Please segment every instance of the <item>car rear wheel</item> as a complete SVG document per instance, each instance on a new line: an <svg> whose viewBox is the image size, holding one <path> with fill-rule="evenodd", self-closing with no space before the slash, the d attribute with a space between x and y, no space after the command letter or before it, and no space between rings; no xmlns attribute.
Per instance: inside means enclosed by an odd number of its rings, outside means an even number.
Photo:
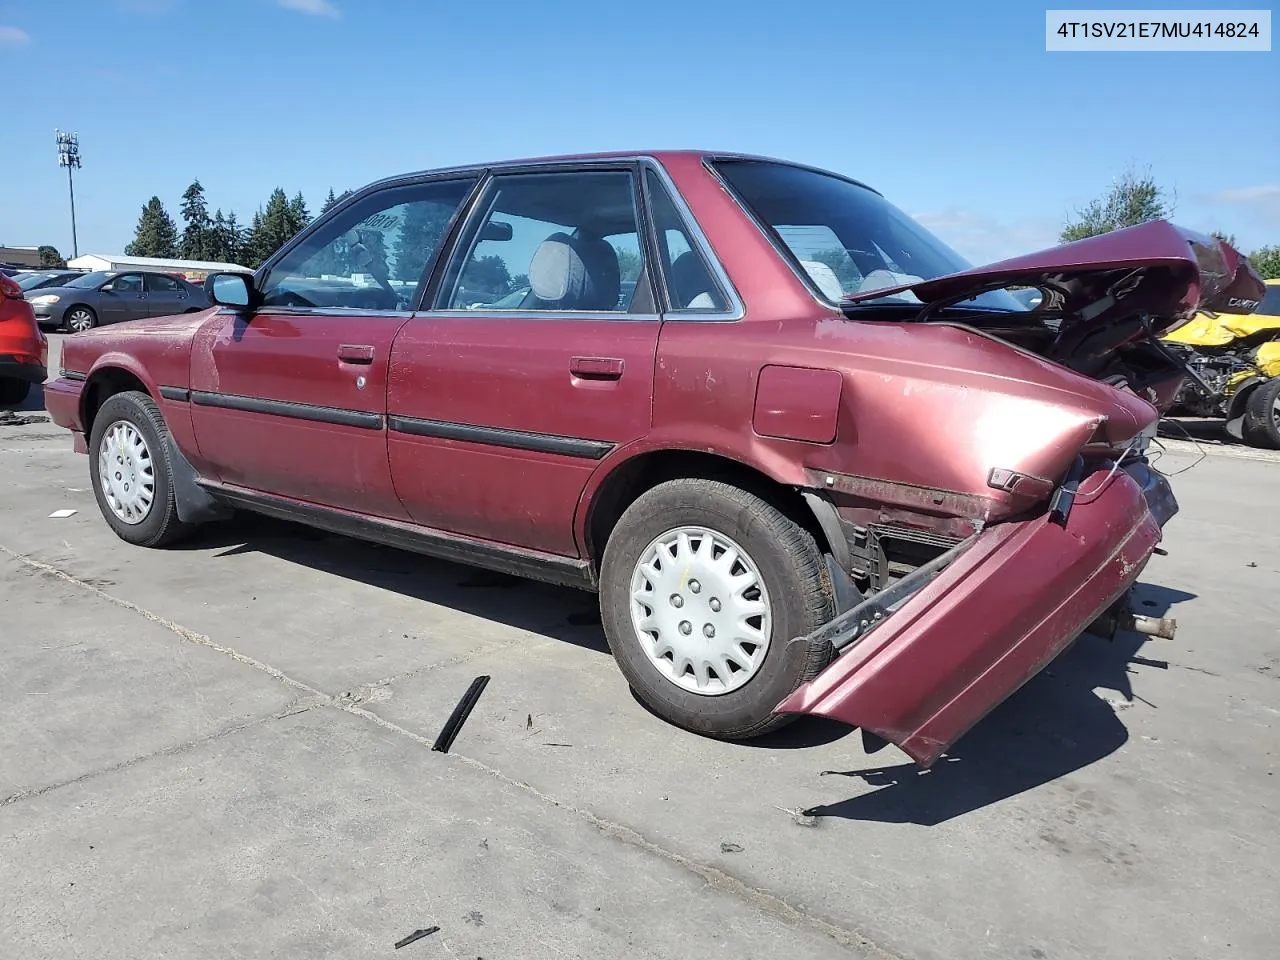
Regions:
<svg viewBox="0 0 1280 960"><path fill-rule="evenodd" d="M21 403L28 397L31 387L30 382L14 378L0 378L0 405L7 406L13 406Z"/></svg>
<svg viewBox="0 0 1280 960"><path fill-rule="evenodd" d="M1269 449L1280 449L1280 376L1265 382L1254 390L1247 402L1243 425L1243 435L1245 442L1252 446Z"/></svg>
<svg viewBox="0 0 1280 960"><path fill-rule="evenodd" d="M77 306L68 312L64 319L64 325L69 332L74 333L83 332L93 328L97 325L97 316L91 308L84 306Z"/></svg>
<svg viewBox="0 0 1280 960"><path fill-rule="evenodd" d="M810 534L766 501L730 484L700 479L683 479L660 484L639 497L622 515L608 541L601 566L600 604L606 636L617 663L639 699L660 717L684 729L723 739L746 739L779 729L794 718L772 714L774 708L801 684L815 677L831 658L830 644L799 641L835 614L823 555Z"/></svg>
<svg viewBox="0 0 1280 960"><path fill-rule="evenodd" d="M91 480L95 496L104 518L120 538L135 545L158 547L174 542L191 530L177 516L170 457L172 441L155 402L145 393L130 391L113 395L104 402L93 422L90 438Z"/></svg>

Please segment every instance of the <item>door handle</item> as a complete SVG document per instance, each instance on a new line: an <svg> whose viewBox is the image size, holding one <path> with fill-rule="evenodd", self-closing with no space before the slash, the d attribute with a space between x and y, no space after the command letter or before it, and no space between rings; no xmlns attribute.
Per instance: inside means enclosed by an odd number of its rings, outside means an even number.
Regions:
<svg viewBox="0 0 1280 960"><path fill-rule="evenodd" d="M624 362L621 358L590 357L574 357L570 359L569 369L572 374L584 379L605 380L619 380L623 374Z"/></svg>
<svg viewBox="0 0 1280 960"><path fill-rule="evenodd" d="M361 345L343 344L338 347L337 355L340 361L352 364L372 364L374 357L374 347L370 345Z"/></svg>

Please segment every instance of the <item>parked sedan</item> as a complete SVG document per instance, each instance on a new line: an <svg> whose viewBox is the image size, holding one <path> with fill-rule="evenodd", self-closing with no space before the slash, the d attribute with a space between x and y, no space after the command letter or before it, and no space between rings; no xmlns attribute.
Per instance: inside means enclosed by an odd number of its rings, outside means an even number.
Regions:
<svg viewBox="0 0 1280 960"><path fill-rule="evenodd" d="M47 287L58 286L84 275L85 271L71 270L42 270L40 271L28 271L14 275L12 279L16 281L24 294Z"/></svg>
<svg viewBox="0 0 1280 960"><path fill-rule="evenodd" d="M74 278L57 287L41 289L29 298L41 325L81 333L97 326L138 319L194 312L207 308L210 304L203 290L181 279L164 273L95 271Z"/></svg>
<svg viewBox="0 0 1280 960"><path fill-rule="evenodd" d="M26 399L32 386L44 382L47 372L48 342L35 320L33 310L12 278L6 275L0 275L0 405L9 406L18 404Z"/></svg>
<svg viewBox="0 0 1280 960"><path fill-rule="evenodd" d="M846 177L760 157L671 152L590 156L451 169L376 182L331 208L253 274L216 273L205 282L219 311L140 321L69 338L45 401L54 421L73 432L105 521L127 543L160 547L238 507L437 556L598 591L605 636L631 688L657 714L691 731L722 738L754 738L803 713L833 717L897 745L924 766L1097 621L1168 633L1171 624L1134 615L1126 599L1178 507L1165 478L1148 468L1144 447L1184 374L1149 338L1231 298L1261 297L1262 282L1233 247L1160 221L974 269L872 189ZM1026 309L1000 288L1013 284L1054 291L1054 316ZM472 307L492 278L523 277L524 296ZM622 264L638 285L622 297Z"/></svg>

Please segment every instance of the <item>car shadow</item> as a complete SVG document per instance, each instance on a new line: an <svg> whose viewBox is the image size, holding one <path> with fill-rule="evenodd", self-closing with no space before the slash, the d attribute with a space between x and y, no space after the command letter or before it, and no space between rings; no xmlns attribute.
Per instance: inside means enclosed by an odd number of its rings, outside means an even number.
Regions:
<svg viewBox="0 0 1280 960"><path fill-rule="evenodd" d="M34 384L30 390L27 396L20 404L0 404L0 411L10 411L15 414L45 413L45 405L42 384Z"/></svg>
<svg viewBox="0 0 1280 960"><path fill-rule="evenodd" d="M978 724L927 771L910 762L869 769L819 772L819 776L848 777L878 789L837 802L819 805L804 811L811 816L933 826L1050 782L1108 756L1127 742L1129 733L1120 716L1135 701L1159 709L1132 689L1135 667L1169 669L1167 660L1139 655L1148 638L1123 630L1111 641L1086 634L1041 673ZM1135 609L1149 616L1163 616L1175 605L1195 598L1194 594L1150 584L1136 586ZM1100 688L1119 694L1119 700L1109 701L1094 691Z"/></svg>
<svg viewBox="0 0 1280 960"><path fill-rule="evenodd" d="M177 550L217 550L220 557L259 553L469 614L608 654L596 597L586 592L465 566L311 528L302 524L246 513L237 513L232 519L202 528L191 539L171 548Z"/></svg>

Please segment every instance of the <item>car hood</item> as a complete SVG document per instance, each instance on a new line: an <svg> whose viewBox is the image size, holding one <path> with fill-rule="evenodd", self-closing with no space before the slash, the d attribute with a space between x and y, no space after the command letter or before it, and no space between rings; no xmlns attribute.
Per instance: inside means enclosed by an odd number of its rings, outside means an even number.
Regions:
<svg viewBox="0 0 1280 960"><path fill-rule="evenodd" d="M98 292L95 288L81 288L62 286L53 286L24 291L24 296L28 299L41 296L56 295L60 297L82 296L96 296Z"/></svg>
<svg viewBox="0 0 1280 960"><path fill-rule="evenodd" d="M1068 315L1092 329L1142 315L1149 316L1153 333L1167 332L1190 319L1200 309L1249 313L1258 307L1266 286L1248 261L1232 245L1162 220L1158 220L941 277L847 295L844 303L861 303L901 292L912 292L928 308L957 303L987 291L1015 285L1037 286L1047 293L1038 310Z"/></svg>

